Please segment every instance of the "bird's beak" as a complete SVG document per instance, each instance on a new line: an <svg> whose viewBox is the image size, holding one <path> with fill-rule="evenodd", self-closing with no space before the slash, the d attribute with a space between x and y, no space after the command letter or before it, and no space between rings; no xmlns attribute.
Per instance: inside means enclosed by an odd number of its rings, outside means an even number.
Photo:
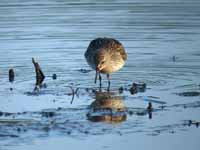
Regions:
<svg viewBox="0 0 200 150"><path fill-rule="evenodd" d="M97 72L99 72L105 67L103 66L99 64L99 66L98 64L96 70L97 68Z"/></svg>

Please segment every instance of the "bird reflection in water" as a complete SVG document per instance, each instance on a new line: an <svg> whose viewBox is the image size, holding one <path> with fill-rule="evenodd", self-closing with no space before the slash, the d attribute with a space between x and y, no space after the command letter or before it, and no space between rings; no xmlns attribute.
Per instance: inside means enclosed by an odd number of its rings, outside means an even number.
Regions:
<svg viewBox="0 0 200 150"><path fill-rule="evenodd" d="M92 121L93 122L102 122L115 123L119 123L125 121L127 117L126 110L126 108L123 102L123 97L117 95L116 93L112 92L103 92L99 91L95 93L95 101L93 101L90 105L90 110L87 115L88 120Z"/></svg>

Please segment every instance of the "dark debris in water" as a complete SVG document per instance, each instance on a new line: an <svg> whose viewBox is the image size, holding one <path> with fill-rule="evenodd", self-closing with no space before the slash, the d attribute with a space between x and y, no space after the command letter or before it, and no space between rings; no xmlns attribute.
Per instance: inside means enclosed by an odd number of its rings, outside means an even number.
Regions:
<svg viewBox="0 0 200 150"><path fill-rule="evenodd" d="M188 108L199 108L200 106L200 101L194 101L196 102L189 103L179 104L175 104L171 106L167 106L168 108L175 107L181 107L185 109Z"/></svg>
<svg viewBox="0 0 200 150"><path fill-rule="evenodd" d="M146 83L133 83L129 90L132 95L135 94L139 92L145 92L146 90Z"/></svg>
<svg viewBox="0 0 200 150"><path fill-rule="evenodd" d="M57 74L54 73L52 76L52 79L55 80L57 79Z"/></svg>
<svg viewBox="0 0 200 150"><path fill-rule="evenodd" d="M56 109L46 109L41 111L31 112L12 113L6 112L0 112L0 138L9 137L14 138L19 137L26 133L34 132L34 136L45 134L51 131L61 134L71 136L78 135L76 136L95 135L99 135L111 133L118 133L119 131L122 135L126 134L131 133L138 130L137 123L132 125L137 127L133 128L130 127L130 122L124 123L122 126L122 131L119 126L119 130L114 130L113 126L109 126L109 124L92 124L87 121L100 122L104 121L111 123L118 123L126 120L128 116L126 115L135 116L148 116L150 120L154 112L162 111L162 109L155 109L150 102L146 108L123 108L121 103L122 102L118 101L113 109L107 109L111 106L109 102L97 103L92 103L90 108L66 108L60 107ZM164 132L172 133L176 133L178 128L181 128L195 125L196 127L199 126L199 121L189 120L182 123L173 125L160 126L156 126L153 128L149 128L141 129L140 131L149 135L158 135ZM17 117L13 120L12 116ZM127 126L127 130L123 127ZM26 119L19 119L21 118L28 118ZM8 119L2 119L6 117ZM26 136L30 136L29 134Z"/></svg>
<svg viewBox="0 0 200 150"><path fill-rule="evenodd" d="M53 111L42 111L41 113L43 117L51 117L55 116L56 113Z"/></svg>
<svg viewBox="0 0 200 150"><path fill-rule="evenodd" d="M153 106L151 102L149 102L146 108L131 108L127 107L127 112L130 116L134 115L139 116L146 116L147 115L149 119L152 119L153 115L154 112L163 111L163 109L161 109L153 108Z"/></svg>
<svg viewBox="0 0 200 150"><path fill-rule="evenodd" d="M9 82L14 82L15 75L13 67L12 69L9 69Z"/></svg>
<svg viewBox="0 0 200 150"><path fill-rule="evenodd" d="M155 112L163 111L165 108L176 107L193 108L200 107L200 102L191 103L187 104L178 104L171 106L163 106L167 102L159 101L160 97L150 96L142 97L143 100L148 102L147 108L134 108L126 107L123 103L122 105L123 99L119 96L113 96L108 94L108 92L104 92L99 93L96 88L82 88L71 86L66 86L71 89L73 96L81 96L84 94L92 95L96 95L96 102L91 103L89 108L80 109L80 108L73 109L67 108L48 109L35 112L10 113L8 112L0 112L0 137L20 137L20 135L27 131L34 131L34 133L41 132L45 134L48 132L53 131L57 132L59 134L65 134L69 136L73 136L75 134L79 136L84 135L94 135L112 133L119 133L119 131L115 131L112 126L108 126L104 124L92 124L88 121L97 122L103 122L116 123L125 122L124 125L131 123L127 121L128 117L143 116L152 119ZM178 124L152 128L147 129L147 128L142 129L139 131L146 133L151 133L151 135L158 135L164 132L175 134L177 128L182 128L186 124L185 122ZM130 86L120 87L118 90L118 94L122 94L124 91L131 92L132 95L138 92L146 92L146 83L134 83ZM127 130L123 128L122 124L122 132L120 127L120 135L122 135L131 132L137 131L139 130L134 128L130 130L130 126L127 125ZM38 91L34 91L26 94L31 96L41 94L45 94L49 92L46 88L44 92L43 90ZM199 126L199 122L192 121L188 121L188 126L194 125ZM162 105L162 109L154 108L154 103ZM99 102L101 98L112 101L112 104L107 101L103 100ZM9 119L5 120L1 119L1 117L8 117ZM17 119L18 117L25 118L29 119ZM109 128L104 131L102 131L102 128ZM36 120L33 120L35 116Z"/></svg>
<svg viewBox="0 0 200 150"><path fill-rule="evenodd" d="M93 70L85 69L79 69L78 71L82 73L87 73L92 71Z"/></svg>
<svg viewBox="0 0 200 150"><path fill-rule="evenodd" d="M18 135L10 134L0 134L0 138L10 137L13 138L18 138L19 136Z"/></svg>
<svg viewBox="0 0 200 150"><path fill-rule="evenodd" d="M124 89L122 86L118 89L118 90L120 94L123 93Z"/></svg>
<svg viewBox="0 0 200 150"><path fill-rule="evenodd" d="M184 124L188 126L192 126L192 125L197 127L197 129L200 125L200 121L192 120L184 120Z"/></svg>
<svg viewBox="0 0 200 150"><path fill-rule="evenodd" d="M191 126L192 127L190 124L190 120L185 120L185 121L173 124L170 124L161 126L157 126L149 128L151 130L147 132L147 135L154 136L161 135L159 134L166 133L175 134L179 131L187 131L188 128L186 128ZM197 127L195 123L194 125Z"/></svg>
<svg viewBox="0 0 200 150"><path fill-rule="evenodd" d="M180 96L189 97L200 96L200 92L196 91L190 91L186 92L178 93L176 94Z"/></svg>
<svg viewBox="0 0 200 150"><path fill-rule="evenodd" d="M38 62L37 63L33 57L32 59L32 63L33 63L35 68L36 78L35 89L33 90L38 90L42 85L43 82L45 78L45 76Z"/></svg>
<svg viewBox="0 0 200 150"><path fill-rule="evenodd" d="M0 110L0 117L5 116L5 117L10 116L16 113L5 112L1 112Z"/></svg>

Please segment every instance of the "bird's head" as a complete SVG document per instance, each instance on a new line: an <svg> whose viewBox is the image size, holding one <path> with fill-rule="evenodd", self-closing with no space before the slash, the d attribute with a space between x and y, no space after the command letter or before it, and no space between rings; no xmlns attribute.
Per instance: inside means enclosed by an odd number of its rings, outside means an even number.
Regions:
<svg viewBox="0 0 200 150"><path fill-rule="evenodd" d="M110 57L109 53L105 50L101 50L95 55L96 69L98 72L99 72L105 68L109 63Z"/></svg>

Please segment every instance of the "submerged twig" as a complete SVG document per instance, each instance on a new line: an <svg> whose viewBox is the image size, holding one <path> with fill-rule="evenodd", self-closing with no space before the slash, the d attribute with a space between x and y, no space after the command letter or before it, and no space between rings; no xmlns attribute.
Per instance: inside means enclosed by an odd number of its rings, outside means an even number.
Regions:
<svg viewBox="0 0 200 150"><path fill-rule="evenodd" d="M39 63L34 60L34 58L32 58L32 63L33 63L35 68L36 78L35 89L33 90L38 90L38 87L41 87L42 85L43 80L44 82L45 76L40 67Z"/></svg>
<svg viewBox="0 0 200 150"><path fill-rule="evenodd" d="M72 96L71 102L70 102L72 105L75 95L78 97L80 97L78 95L78 91L80 88L79 87L74 90L71 86L66 86L69 87L72 91L72 93L70 93Z"/></svg>
<svg viewBox="0 0 200 150"><path fill-rule="evenodd" d="M72 93L72 98L70 103L72 104L75 96L75 92L74 89L70 86L66 86L69 87L72 91L71 95Z"/></svg>

